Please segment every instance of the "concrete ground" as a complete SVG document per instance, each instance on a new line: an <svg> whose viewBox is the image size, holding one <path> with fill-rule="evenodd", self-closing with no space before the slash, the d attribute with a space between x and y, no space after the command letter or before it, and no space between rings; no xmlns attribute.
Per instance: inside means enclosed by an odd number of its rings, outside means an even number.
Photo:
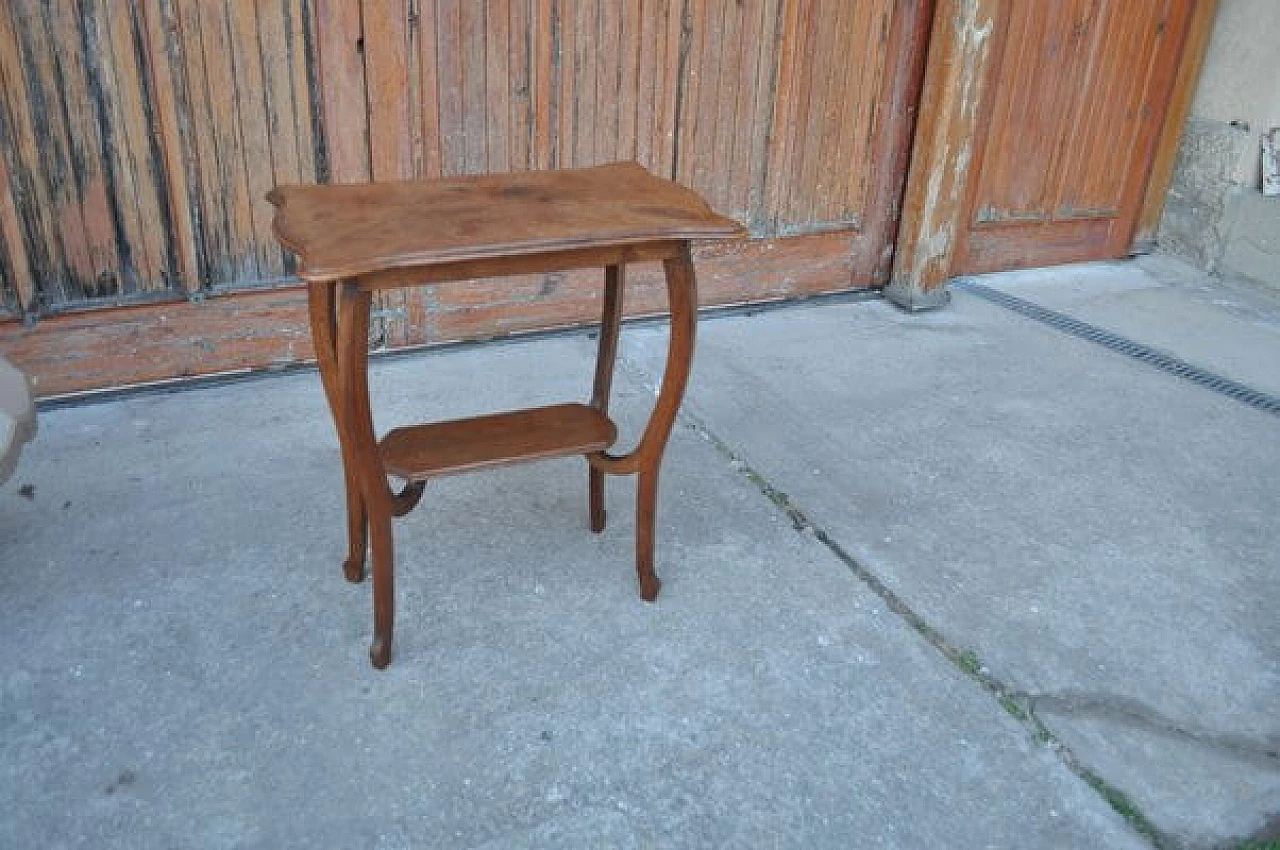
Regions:
<svg viewBox="0 0 1280 850"><path fill-rule="evenodd" d="M394 663L381 674L368 667L369 587L342 581L343 526L338 451L316 376L310 372L48 411L0 505L0 847L694 847L1219 848L1280 830L1280 419L958 291L949 309L910 316L878 301L801 306L704 320L686 411L668 449L659 520L660 600L650 607L636 597L632 567L632 482L611 478L607 532L587 532L584 464L577 458L442 480L397 528L399 618ZM1147 261L990 276L983 283L1121 332L1274 394L1280 365L1280 303L1187 276L1184 267ZM581 334L383 359L372 367L378 427L586 396L594 343ZM661 367L662 327L628 328L614 407L631 438L646 414Z"/></svg>

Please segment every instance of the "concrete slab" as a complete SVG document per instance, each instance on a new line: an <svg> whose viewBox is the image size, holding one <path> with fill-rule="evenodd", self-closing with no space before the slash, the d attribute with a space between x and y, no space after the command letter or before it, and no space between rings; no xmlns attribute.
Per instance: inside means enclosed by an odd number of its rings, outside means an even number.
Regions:
<svg viewBox="0 0 1280 850"><path fill-rule="evenodd" d="M1164 846L1196 846L1250 835L1280 808L1280 523L1280 419L957 292L952 309L910 316L881 303L791 310L704 323L688 410L901 600L1025 705L1093 771L1131 798L1163 833ZM1239 365L1236 378L1258 377L1244 364L1280 362L1280 341L1266 329L1277 313L1256 325L1218 315L1226 350L1239 327L1249 351L1216 351L1208 334L1190 355L1171 339L1158 339L1184 358ZM1079 295L1070 309L1124 333L1132 311ZM636 334L625 353L634 370L656 375L660 342L655 334ZM1239 765L1244 792L1199 757L1205 747ZM1180 320L1196 314L1194 304L1164 311ZM1143 278L1125 285L1144 292L1153 282ZM1176 289L1152 300L1179 301Z"/></svg>
<svg viewBox="0 0 1280 850"><path fill-rule="evenodd" d="M1173 352L1191 363L1275 395L1280 395L1280 370L1276 356L1280 349L1280 293L1242 283L1231 285L1209 276L1180 261L1159 254L1132 261L1091 263L980 276L974 278L984 284L1165 351Z"/></svg>
<svg viewBox="0 0 1280 850"><path fill-rule="evenodd" d="M439 481L413 516L397 525L399 617L395 660L383 674L369 668L365 653L371 620L368 587L344 583L339 460L317 378L304 373L218 388L50 412L13 481L0 492L0 800L0 847L680 847L684 846L1084 848L1145 846L1126 823L973 681L952 667L818 543L792 525L694 429L678 427L669 452L658 538L663 595L655 607L638 601L633 580L631 488L610 489L610 529L595 538L586 529L585 471L577 459ZM585 395L591 344L580 337L497 346L377 364L373 382L383 427L421 417L461 414ZM653 396L623 375L616 408L633 433Z"/></svg>

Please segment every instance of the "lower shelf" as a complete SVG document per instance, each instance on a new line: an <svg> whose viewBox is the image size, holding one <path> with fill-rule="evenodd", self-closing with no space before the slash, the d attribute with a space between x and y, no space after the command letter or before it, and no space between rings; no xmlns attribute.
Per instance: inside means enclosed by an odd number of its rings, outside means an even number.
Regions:
<svg viewBox="0 0 1280 850"><path fill-rule="evenodd" d="M616 440L616 425L597 409L580 404L562 404L444 422L397 428L388 433L378 445L388 474L412 481L520 462L581 454L605 450Z"/></svg>

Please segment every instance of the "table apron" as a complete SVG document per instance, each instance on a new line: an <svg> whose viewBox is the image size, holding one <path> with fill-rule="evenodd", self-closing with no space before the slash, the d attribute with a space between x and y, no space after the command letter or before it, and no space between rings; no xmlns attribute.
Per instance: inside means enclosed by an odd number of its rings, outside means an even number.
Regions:
<svg viewBox="0 0 1280 850"><path fill-rule="evenodd" d="M515 275L543 273L671 260L680 257L687 244L687 240L665 240L632 244L564 250L546 253L525 254L383 270L353 277L349 280L365 291L369 291Z"/></svg>

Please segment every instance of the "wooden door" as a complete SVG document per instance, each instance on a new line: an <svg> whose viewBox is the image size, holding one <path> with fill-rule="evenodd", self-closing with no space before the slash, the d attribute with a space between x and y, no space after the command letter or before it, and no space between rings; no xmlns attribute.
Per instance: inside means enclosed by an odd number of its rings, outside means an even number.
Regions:
<svg viewBox="0 0 1280 850"><path fill-rule="evenodd" d="M173 300L235 288L275 283L291 278L291 260L275 243L270 231L271 208L262 195L272 183L316 180L321 151L311 109L310 0L9 0L0 11L0 231L0 296L8 310L38 320L68 310Z"/></svg>
<svg viewBox="0 0 1280 850"><path fill-rule="evenodd" d="M8 0L0 15L0 346L36 379L41 395L191 374L282 365L309 357L305 298L273 237L264 192L275 182L376 179L579 166L627 158L696 188L718 208L749 223L753 240L699 251L700 290L704 304L769 300L882 284L888 271L933 0L126 0ZM576 273L399 291L381 297L373 343L394 348L599 320L599 275ZM627 306L632 314L666 310L660 275L642 266L630 277Z"/></svg>
<svg viewBox="0 0 1280 850"><path fill-rule="evenodd" d="M963 274L1124 256L1130 247L1156 143L1160 132L1195 0L1016 0L1006 3L993 36L996 40L986 96L975 140L975 177L969 185L954 271Z"/></svg>
<svg viewBox="0 0 1280 850"><path fill-rule="evenodd" d="M704 275L704 303L749 301L881 285L887 275L932 7L928 0L406 0L342 4L319 3L321 78L333 179L347 181L585 166L631 159L701 192L716 209L747 223L756 242L712 249L726 271ZM599 283L590 274L548 276L466 290L456 287L388 293L381 313L393 322L385 336L393 345L594 319ZM634 313L664 309L661 279L641 270L627 308Z"/></svg>

